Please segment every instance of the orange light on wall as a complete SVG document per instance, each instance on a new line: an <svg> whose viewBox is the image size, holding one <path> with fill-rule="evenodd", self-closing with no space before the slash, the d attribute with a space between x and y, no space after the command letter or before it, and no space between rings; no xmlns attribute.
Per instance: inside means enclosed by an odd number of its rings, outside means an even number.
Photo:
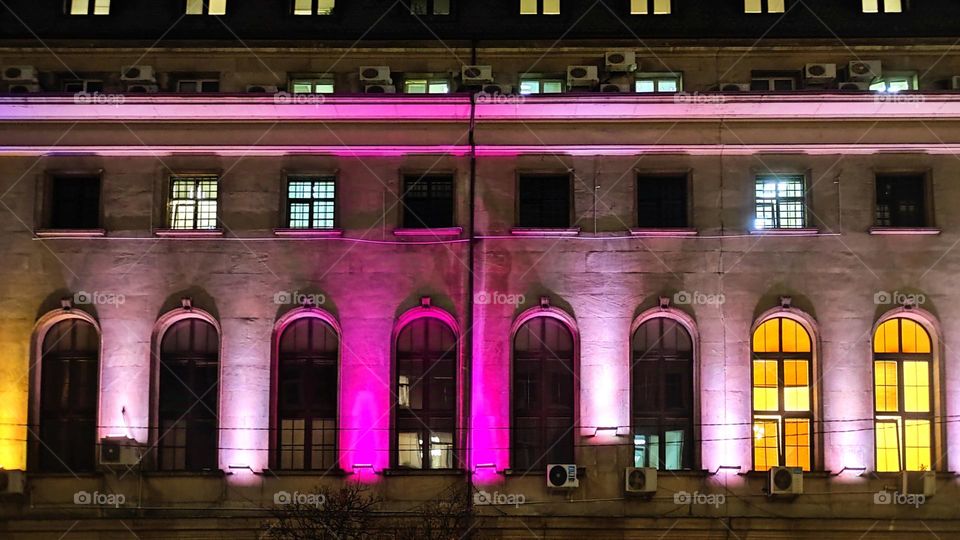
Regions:
<svg viewBox="0 0 960 540"><path fill-rule="evenodd" d="M26 362L10 362L9 358L21 358L21 355L11 355L5 363L0 369L0 469L15 470L13 469L25 470L26 466L27 417L28 401L28 378Z"/></svg>

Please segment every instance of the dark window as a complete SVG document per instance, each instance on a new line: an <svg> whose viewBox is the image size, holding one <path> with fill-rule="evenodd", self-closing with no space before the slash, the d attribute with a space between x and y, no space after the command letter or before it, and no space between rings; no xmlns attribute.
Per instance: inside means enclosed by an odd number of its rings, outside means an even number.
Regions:
<svg viewBox="0 0 960 540"><path fill-rule="evenodd" d="M163 335L160 350L158 416L158 465L161 470L184 470L195 471L218 468L218 436L217 427L219 363L219 337L216 329L208 322L194 317L175 322Z"/></svg>
<svg viewBox="0 0 960 540"><path fill-rule="evenodd" d="M279 469L292 470L328 469L336 466L336 438L338 362L339 339L333 328L323 320L313 317L297 319L284 329L278 342L277 413L276 464Z"/></svg>
<svg viewBox="0 0 960 540"><path fill-rule="evenodd" d="M57 176L52 178L50 217L50 227L56 229L94 229L100 227L100 178L96 176Z"/></svg>
<svg viewBox="0 0 960 540"><path fill-rule="evenodd" d="M656 228L687 227L687 178L683 175L671 176L639 176L637 186L638 226L644 228Z"/></svg>
<svg viewBox="0 0 960 540"><path fill-rule="evenodd" d="M53 325L45 336L42 345L39 419L39 469L45 472L85 472L94 470L95 462L98 386L99 335L94 325L79 319L70 319Z"/></svg>
<svg viewBox="0 0 960 540"><path fill-rule="evenodd" d="M396 410L395 464L399 467L417 469L453 469L458 465L455 455L456 405L457 337L448 325L436 318L419 318L405 326L398 335L396 345L396 370L394 391Z"/></svg>
<svg viewBox="0 0 960 540"><path fill-rule="evenodd" d="M412 14L421 15L448 15L450 12L450 0L411 0L410 6Z"/></svg>
<svg viewBox="0 0 960 540"><path fill-rule="evenodd" d="M570 175L524 175L519 178L519 215L518 226L523 227L565 228L570 226Z"/></svg>
<svg viewBox="0 0 960 540"><path fill-rule="evenodd" d="M454 226L454 214L453 177L449 175L430 175L422 176L410 175L404 177L404 182L402 198L403 210L403 227L410 228L441 228Z"/></svg>
<svg viewBox="0 0 960 540"><path fill-rule="evenodd" d="M335 225L335 176L292 176L288 178L287 195L287 227L301 229L332 229Z"/></svg>
<svg viewBox="0 0 960 540"><path fill-rule="evenodd" d="M876 179L876 225L883 227L921 227L926 225L926 211L925 207L926 193L926 180L924 175L920 174L906 175L878 175Z"/></svg>
<svg viewBox="0 0 960 540"><path fill-rule="evenodd" d="M550 317L536 317L523 324L515 335L513 345L514 358L513 375L513 445L512 469L526 471L543 468L548 464L574 463L574 348L572 332L562 322Z"/></svg>
<svg viewBox="0 0 960 540"><path fill-rule="evenodd" d="M693 352L692 341L686 329L674 320L666 318L656 318L643 323L635 332L632 339L632 402L634 434L634 462L636 467L652 467L667 470L688 469L692 467L694 442L693 437Z"/></svg>

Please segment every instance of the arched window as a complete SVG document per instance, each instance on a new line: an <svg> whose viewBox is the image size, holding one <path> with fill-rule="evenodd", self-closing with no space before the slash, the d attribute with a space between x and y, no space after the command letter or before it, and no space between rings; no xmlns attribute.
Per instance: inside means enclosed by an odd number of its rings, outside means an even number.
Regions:
<svg viewBox="0 0 960 540"><path fill-rule="evenodd" d="M933 382L934 378L933 348L930 335L922 325L908 318L891 318L879 325L874 335L873 343L875 408L876 471L884 472L933 470L934 408Z"/></svg>
<svg viewBox="0 0 960 540"><path fill-rule="evenodd" d="M218 330L204 318L190 317L177 320L163 333L160 347L158 413L158 467L162 470L187 470L194 471L218 468L218 411L219 341Z"/></svg>
<svg viewBox="0 0 960 540"><path fill-rule="evenodd" d="M97 327L84 319L70 317L56 323L47 330L41 343L39 409L39 470L46 472L85 472L94 470L97 429L97 416L100 339Z"/></svg>
<svg viewBox="0 0 960 540"><path fill-rule="evenodd" d="M393 393L395 397L395 465L400 468L423 469L453 469L458 465L455 456L455 441L457 409L456 380L458 344L454 330L445 322L435 317L418 317L402 327L396 338L396 372Z"/></svg>
<svg viewBox="0 0 960 540"><path fill-rule="evenodd" d="M320 317L306 316L297 319L283 327L277 343L277 436L274 442L276 466L280 469L289 470L329 469L337 465L336 442L339 339L337 331Z"/></svg>
<svg viewBox="0 0 960 540"><path fill-rule="evenodd" d="M574 337L569 327L559 320L548 316L535 316L522 324L515 333L513 344L513 449L512 468L523 472L554 464L574 463L574 384L575 354Z"/></svg>
<svg viewBox="0 0 960 540"><path fill-rule="evenodd" d="M634 461L636 467L652 467L667 470L688 469L692 467L693 453L694 397L693 392L693 346L690 334L678 321L666 317L655 317L647 320L637 327L632 338L632 407L634 442Z"/></svg>
<svg viewBox="0 0 960 540"><path fill-rule="evenodd" d="M754 470L765 471L776 466L798 467L807 472L812 469L813 443L813 347L810 334L798 321L784 317L774 317L764 321L754 331L752 343L752 381Z"/></svg>

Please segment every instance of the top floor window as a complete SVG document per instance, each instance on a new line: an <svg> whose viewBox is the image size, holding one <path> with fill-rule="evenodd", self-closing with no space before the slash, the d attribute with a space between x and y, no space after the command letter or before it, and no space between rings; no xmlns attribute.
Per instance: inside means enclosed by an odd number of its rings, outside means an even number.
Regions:
<svg viewBox="0 0 960 540"><path fill-rule="evenodd" d="M186 7L186 15L225 15L226 11L226 0L187 0Z"/></svg>
<svg viewBox="0 0 960 540"><path fill-rule="evenodd" d="M862 11L865 13L901 13L904 9L904 0L862 0Z"/></svg>
<svg viewBox="0 0 960 540"><path fill-rule="evenodd" d="M215 229L217 225L218 187L218 177L211 175L199 175L195 176L175 176L170 179L170 197L168 203L168 225L171 229L190 230Z"/></svg>
<svg viewBox="0 0 960 540"><path fill-rule="evenodd" d="M785 0L744 0L744 12L749 14L770 13L785 13Z"/></svg>
<svg viewBox="0 0 960 540"><path fill-rule="evenodd" d="M331 15L335 6L335 0L294 0L293 11L293 15Z"/></svg>
<svg viewBox="0 0 960 540"><path fill-rule="evenodd" d="M806 227L806 209L804 179L804 175L784 175L771 174L758 176L756 180L756 211L755 228L759 230L766 229L797 229Z"/></svg>
<svg viewBox="0 0 960 540"><path fill-rule="evenodd" d="M564 90L565 81L558 77L522 76L520 80L520 95L543 94L562 93Z"/></svg>
<svg viewBox="0 0 960 540"><path fill-rule="evenodd" d="M560 0L520 0L520 11L521 15L560 15Z"/></svg>
<svg viewBox="0 0 960 540"><path fill-rule="evenodd" d="M69 15L109 15L110 11L110 0L68 0L67 11Z"/></svg>
<svg viewBox="0 0 960 540"><path fill-rule="evenodd" d="M668 72L662 73L640 73L636 75L635 84L635 91L638 93L673 93L681 90L681 78L679 74Z"/></svg>
<svg viewBox="0 0 960 540"><path fill-rule="evenodd" d="M439 79L420 78L416 79L408 79L404 81L404 93L411 94L445 94L450 92L450 82L446 79Z"/></svg>
<svg viewBox="0 0 960 540"><path fill-rule="evenodd" d="M631 0L630 5L630 13L633 15L643 15L652 14L659 15L671 13L671 0Z"/></svg>
<svg viewBox="0 0 960 540"><path fill-rule="evenodd" d="M289 85L290 92L296 94L332 94L335 90L335 81L333 77L324 76L322 77L301 77L291 78Z"/></svg>
<svg viewBox="0 0 960 540"><path fill-rule="evenodd" d="M412 14L419 15L450 15L450 0L411 0L410 7Z"/></svg>

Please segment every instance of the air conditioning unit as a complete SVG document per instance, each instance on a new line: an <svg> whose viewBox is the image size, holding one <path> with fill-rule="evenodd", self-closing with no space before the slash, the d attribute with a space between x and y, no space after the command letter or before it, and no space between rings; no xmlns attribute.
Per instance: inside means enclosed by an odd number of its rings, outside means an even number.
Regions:
<svg viewBox="0 0 960 540"><path fill-rule="evenodd" d="M396 88L394 85L384 84L373 84L364 86L364 92L368 94L396 94Z"/></svg>
<svg viewBox="0 0 960 540"><path fill-rule="evenodd" d="M751 85L750 83L737 83L727 82L725 83L720 83L719 88L721 92L745 92L750 91Z"/></svg>
<svg viewBox="0 0 960 540"><path fill-rule="evenodd" d="M960 90L960 76L953 76L951 82L951 88L954 90Z"/></svg>
<svg viewBox="0 0 960 540"><path fill-rule="evenodd" d="M245 92L252 93L274 94L279 91L278 86L274 85L248 85Z"/></svg>
<svg viewBox="0 0 960 540"><path fill-rule="evenodd" d="M936 492L936 474L932 471L902 471L900 494L904 495L922 495L927 498L934 496Z"/></svg>
<svg viewBox="0 0 960 540"><path fill-rule="evenodd" d="M628 467L625 471L625 493L650 494L656 493L658 483L657 478L657 469L653 468L644 468Z"/></svg>
<svg viewBox="0 0 960 540"><path fill-rule="evenodd" d="M878 60L872 60L870 61L853 61L849 62L848 71L849 69L848 81L870 82L882 76L882 63Z"/></svg>
<svg viewBox="0 0 960 540"><path fill-rule="evenodd" d="M106 437L100 440L100 457L99 462L103 465L137 465L140 461L140 444L134 439L126 437Z"/></svg>
<svg viewBox="0 0 960 540"><path fill-rule="evenodd" d="M3 68L3 80L10 81L33 81L37 80L37 71L33 66L23 65L16 66L7 66Z"/></svg>
<svg viewBox="0 0 960 540"><path fill-rule="evenodd" d="M155 81L155 76L153 67L145 65L132 65L130 66L125 66L121 68L121 81Z"/></svg>
<svg viewBox="0 0 960 540"><path fill-rule="evenodd" d="M828 63L812 63L810 64L806 64L804 72L804 77L807 83L825 83L833 81L837 78L837 71L836 64Z"/></svg>
<svg viewBox="0 0 960 540"><path fill-rule="evenodd" d="M22 495L25 491L26 479L24 471L18 470L4 470L0 469L0 496L5 495Z"/></svg>
<svg viewBox="0 0 960 540"><path fill-rule="evenodd" d="M155 84L132 84L127 87L126 91L129 93L159 93L159 86Z"/></svg>
<svg viewBox="0 0 960 540"><path fill-rule="evenodd" d="M844 91L866 91L870 90L871 83L867 82L844 82L839 84L839 90Z"/></svg>
<svg viewBox="0 0 960 540"><path fill-rule="evenodd" d="M482 89L483 93L492 95L496 95L500 94L505 95L513 93L513 86L505 84L498 84L485 84Z"/></svg>
<svg viewBox="0 0 960 540"><path fill-rule="evenodd" d="M577 477L577 466L574 464L548 464L546 470L546 481L547 487L562 489L570 489L579 487L579 481Z"/></svg>
<svg viewBox="0 0 960 540"><path fill-rule="evenodd" d="M362 66L359 68L360 78L361 82L367 85L388 85L392 84L391 71L389 66Z"/></svg>
<svg viewBox="0 0 960 540"><path fill-rule="evenodd" d="M36 83L13 83L8 86L7 92L15 94L30 93L37 93L41 91L40 85Z"/></svg>
<svg viewBox="0 0 960 540"><path fill-rule="evenodd" d="M605 53L605 68L607 72L616 73L623 73L636 71L638 67L636 60L636 53L632 51L611 51Z"/></svg>
<svg viewBox="0 0 960 540"><path fill-rule="evenodd" d="M567 70L567 86L574 87L592 86L599 83L598 70L597 66L591 66L579 65L577 66L569 66Z"/></svg>
<svg viewBox="0 0 960 540"><path fill-rule="evenodd" d="M492 66L486 65L464 65L461 70L461 74L463 83L468 85L475 84L481 84L492 83L494 79L492 71Z"/></svg>
<svg viewBox="0 0 960 540"><path fill-rule="evenodd" d="M769 496L795 496L803 493L803 476L802 469L789 467L774 467L769 470Z"/></svg>
<svg viewBox="0 0 960 540"><path fill-rule="evenodd" d="M627 93L631 91L630 84L619 84L607 83L602 85L601 86L600 91L603 93Z"/></svg>

